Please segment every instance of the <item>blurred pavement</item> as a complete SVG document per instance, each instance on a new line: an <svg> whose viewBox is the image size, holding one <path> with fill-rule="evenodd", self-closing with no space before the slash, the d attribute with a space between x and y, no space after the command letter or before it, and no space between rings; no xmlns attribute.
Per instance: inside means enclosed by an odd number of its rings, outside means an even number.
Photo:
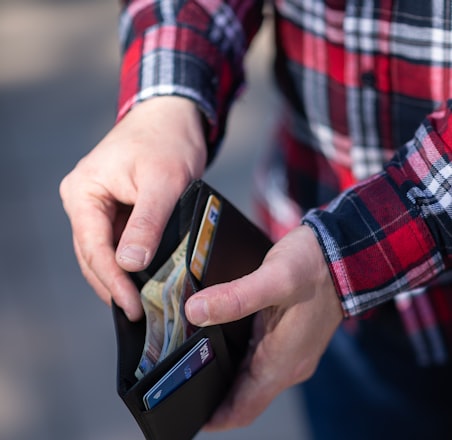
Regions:
<svg viewBox="0 0 452 440"><path fill-rule="evenodd" d="M116 0L0 0L0 199L1 203L0 232L0 440L138 440L143 438L134 421L115 392L116 356L114 335L110 311L93 293L80 274L72 248L70 229L58 195L58 185L64 175L104 136L114 122L118 71L118 48L116 32L118 5ZM251 217L250 190L252 164L265 147L270 135L272 115L277 111L277 100L268 85L269 39L264 33L255 44L250 62L253 66L249 90L237 104L230 120L227 142L212 169L206 178ZM226 433L212 434L200 433L198 440L304 439L309 438L292 391L287 391L250 427Z"/></svg>

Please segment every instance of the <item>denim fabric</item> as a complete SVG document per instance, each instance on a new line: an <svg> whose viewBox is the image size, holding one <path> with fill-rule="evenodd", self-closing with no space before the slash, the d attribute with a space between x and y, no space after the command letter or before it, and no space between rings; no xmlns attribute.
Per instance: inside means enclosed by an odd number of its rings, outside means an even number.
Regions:
<svg viewBox="0 0 452 440"><path fill-rule="evenodd" d="M445 366L423 367L418 366L410 344L403 331L399 318L391 305L387 305L382 312L372 319L356 321L356 328L352 331L343 326L337 331L314 376L299 388L311 425L314 440L357 440L448 439L452 439L452 369L450 364Z"/></svg>

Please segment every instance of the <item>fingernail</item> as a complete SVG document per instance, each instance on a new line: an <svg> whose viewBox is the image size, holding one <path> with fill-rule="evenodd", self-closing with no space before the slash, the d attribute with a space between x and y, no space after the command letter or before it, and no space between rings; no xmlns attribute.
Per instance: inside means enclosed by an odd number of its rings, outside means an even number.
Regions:
<svg viewBox="0 0 452 440"><path fill-rule="evenodd" d="M198 325L202 325L207 323L209 319L209 312L208 305L206 300L202 298L198 298L197 299L195 295L188 303L188 312L190 320L193 324Z"/></svg>
<svg viewBox="0 0 452 440"><path fill-rule="evenodd" d="M147 255L147 251L143 247L134 245L129 245L122 249L119 255L120 260L142 266L144 266L146 262Z"/></svg>

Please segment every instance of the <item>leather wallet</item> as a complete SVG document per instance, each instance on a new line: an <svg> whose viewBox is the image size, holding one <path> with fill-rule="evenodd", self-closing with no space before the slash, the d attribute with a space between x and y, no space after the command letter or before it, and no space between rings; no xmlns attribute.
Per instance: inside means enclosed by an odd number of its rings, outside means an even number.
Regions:
<svg viewBox="0 0 452 440"><path fill-rule="evenodd" d="M113 304L113 315L115 326L118 353L117 362L117 391L136 420L147 440L180 440L193 438L209 419L228 391L240 364L247 351L252 329L253 315L231 323L199 328L179 347L160 362L139 381L134 374L143 351L146 328L145 318L138 322L130 322L120 308ZM257 269L272 244L268 237L225 198L202 180L193 181L179 200L165 230L158 250L149 267L142 272L130 274L139 290L164 263L182 240L188 234L186 266L190 284L194 291L216 284L233 280ZM203 338L208 338L214 354L212 360L150 410L146 409L142 399L145 393ZM213 236L201 284L188 269L207 201L212 194L222 203Z"/></svg>

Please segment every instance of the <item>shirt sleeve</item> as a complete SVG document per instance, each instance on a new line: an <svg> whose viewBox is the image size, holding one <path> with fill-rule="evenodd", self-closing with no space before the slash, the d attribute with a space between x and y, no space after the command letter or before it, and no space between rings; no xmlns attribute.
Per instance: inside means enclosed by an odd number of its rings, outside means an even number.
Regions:
<svg viewBox="0 0 452 440"><path fill-rule="evenodd" d="M214 153L224 134L228 110L233 100L242 88L244 82L243 59L247 49L262 20L262 1L248 0L210 0L172 1L132 0L124 3L120 19L120 36L123 56L121 65L119 98L117 119L119 120L137 103L154 96L171 95L186 97L196 102L208 122L207 137L210 156Z"/></svg>
<svg viewBox="0 0 452 440"><path fill-rule="evenodd" d="M452 251L452 100L445 107L430 115L419 127L413 139L401 148L380 174L374 176L360 183L343 193L324 209L316 209L308 212L302 222L314 228L324 253L346 316L356 315L390 299L400 292L426 284L444 270L450 268Z"/></svg>

